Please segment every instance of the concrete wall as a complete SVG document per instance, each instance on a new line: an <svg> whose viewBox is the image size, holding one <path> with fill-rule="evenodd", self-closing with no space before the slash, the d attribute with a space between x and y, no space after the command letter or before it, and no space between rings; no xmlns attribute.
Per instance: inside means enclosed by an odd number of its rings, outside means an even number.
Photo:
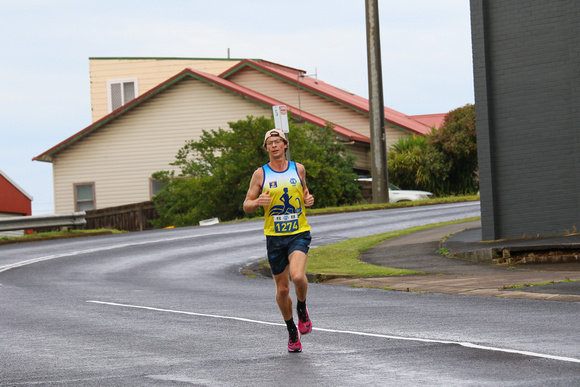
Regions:
<svg viewBox="0 0 580 387"><path fill-rule="evenodd" d="M580 227L580 66L579 58L580 36L580 3L576 0L471 0L472 33L474 64L475 97L481 197L483 239L488 240L562 234Z"/></svg>

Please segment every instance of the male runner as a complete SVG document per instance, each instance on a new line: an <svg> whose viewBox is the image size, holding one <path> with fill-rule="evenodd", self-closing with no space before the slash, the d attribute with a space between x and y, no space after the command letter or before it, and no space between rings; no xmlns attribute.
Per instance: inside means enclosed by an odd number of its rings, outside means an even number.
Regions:
<svg viewBox="0 0 580 387"><path fill-rule="evenodd" d="M305 272L308 251L311 239L310 230L303 207L313 206L314 198L309 192L305 182L305 167L301 164L286 160L285 155L289 143L279 129L271 129L265 135L264 146L269 154L270 162L256 170L253 174L243 208L246 213L255 212L261 205L265 210L265 221L264 230L267 240L268 260L272 270L276 286L276 300L289 331L288 352L301 352L300 334L307 334L313 329L306 305L308 283ZM290 293L290 284L289 275L291 276L297 299L297 309L299 321L297 328L293 319L293 308Z"/></svg>

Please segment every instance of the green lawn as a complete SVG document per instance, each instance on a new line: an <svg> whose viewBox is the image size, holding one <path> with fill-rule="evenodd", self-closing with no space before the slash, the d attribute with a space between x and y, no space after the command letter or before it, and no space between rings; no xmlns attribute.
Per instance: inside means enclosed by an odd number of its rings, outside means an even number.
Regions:
<svg viewBox="0 0 580 387"><path fill-rule="evenodd" d="M311 249L308 255L307 272L321 274L337 274L354 275L362 277L385 276L412 274L422 273L420 272L398 269L374 265L362 262L358 259L361 252L385 240L425 229L477 220L479 217L456 221L452 221L414 227L402 230L352 239L334 244Z"/></svg>
<svg viewBox="0 0 580 387"><path fill-rule="evenodd" d="M97 229L93 230L76 230L60 231L37 233L15 237L0 237L0 245L4 244L17 243L46 240L59 239L82 237L89 236L102 235L116 233L122 233L123 231L104 229Z"/></svg>

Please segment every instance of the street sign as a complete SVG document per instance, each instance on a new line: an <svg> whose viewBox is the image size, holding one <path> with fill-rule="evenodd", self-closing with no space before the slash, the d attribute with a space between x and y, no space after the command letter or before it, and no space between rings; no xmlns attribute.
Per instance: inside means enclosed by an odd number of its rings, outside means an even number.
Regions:
<svg viewBox="0 0 580 387"><path fill-rule="evenodd" d="M288 139L289 127L287 109L285 105L276 105L271 108L273 108L273 112L275 124L275 128L281 130L285 135L286 139ZM286 152L286 159L290 161L290 153L289 148Z"/></svg>
<svg viewBox="0 0 580 387"><path fill-rule="evenodd" d="M276 129L280 129L283 133L289 133L289 127L288 120L287 109L285 105L275 105L277 106L273 106L273 111Z"/></svg>

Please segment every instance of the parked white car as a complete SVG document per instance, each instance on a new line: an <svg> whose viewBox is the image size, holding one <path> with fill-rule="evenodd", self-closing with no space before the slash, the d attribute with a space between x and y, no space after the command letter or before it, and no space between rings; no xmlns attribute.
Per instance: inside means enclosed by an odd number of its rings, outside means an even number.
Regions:
<svg viewBox="0 0 580 387"><path fill-rule="evenodd" d="M403 190L393 184L389 184L389 202L394 203L404 201L409 201L426 200L430 199L433 195L432 193L425 191L407 190Z"/></svg>
<svg viewBox="0 0 580 387"><path fill-rule="evenodd" d="M394 185L389 183L389 203L395 203L405 201L411 201L426 200L430 199L433 195L432 193L424 191L408 190L404 190ZM362 181L372 181L372 178L361 177L357 180Z"/></svg>

